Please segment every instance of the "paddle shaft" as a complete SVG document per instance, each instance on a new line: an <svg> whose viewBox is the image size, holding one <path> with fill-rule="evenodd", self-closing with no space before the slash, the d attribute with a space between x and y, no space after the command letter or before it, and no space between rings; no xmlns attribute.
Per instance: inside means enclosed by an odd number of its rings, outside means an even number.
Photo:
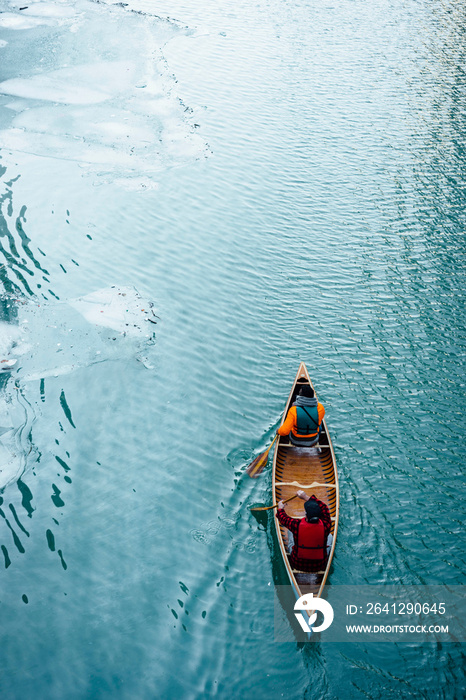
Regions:
<svg viewBox="0 0 466 700"><path fill-rule="evenodd" d="M258 511L256 510L264 511L272 509L278 507L278 502L277 504L271 506L263 507L253 508L249 509L252 511ZM296 494L292 496L283 501L283 503L286 503L292 500L297 497L297 494Z"/></svg>

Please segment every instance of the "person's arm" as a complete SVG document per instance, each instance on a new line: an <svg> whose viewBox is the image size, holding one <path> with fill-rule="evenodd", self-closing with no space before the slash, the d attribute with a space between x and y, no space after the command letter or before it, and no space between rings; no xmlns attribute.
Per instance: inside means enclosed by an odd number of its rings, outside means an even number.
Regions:
<svg viewBox="0 0 466 700"><path fill-rule="evenodd" d="M320 425L325 415L325 410L324 406L320 403L318 402L317 408L318 410L318 417L319 425Z"/></svg>
<svg viewBox="0 0 466 700"><path fill-rule="evenodd" d="M285 436L291 432L296 420L296 408L292 406L289 410L286 418L282 425L276 431L278 435Z"/></svg>
<svg viewBox="0 0 466 700"><path fill-rule="evenodd" d="M299 525L300 519L293 518L287 515L284 509L283 501L280 501L276 512L276 516L280 523L281 524L292 532L295 538L296 538Z"/></svg>

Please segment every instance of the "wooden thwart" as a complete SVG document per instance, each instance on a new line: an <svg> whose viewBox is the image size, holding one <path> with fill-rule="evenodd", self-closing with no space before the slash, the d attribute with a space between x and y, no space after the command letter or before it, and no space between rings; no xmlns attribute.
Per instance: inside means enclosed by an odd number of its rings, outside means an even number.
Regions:
<svg viewBox="0 0 466 700"><path fill-rule="evenodd" d="M292 448L294 447L298 449L313 449L317 448L326 449L330 449L330 445L321 444L317 443L313 445L310 447L301 446L292 444L293 443L284 443L286 444L281 443L279 448Z"/></svg>
<svg viewBox="0 0 466 700"><path fill-rule="evenodd" d="M302 485L295 481L291 482L275 482L275 486L294 486L300 489L306 489L320 487L333 488L337 488L336 484L314 482L310 484L306 485Z"/></svg>
<svg viewBox="0 0 466 700"><path fill-rule="evenodd" d="M296 569L293 569L293 572L299 574L307 574L322 575L326 572L325 571L307 572Z"/></svg>

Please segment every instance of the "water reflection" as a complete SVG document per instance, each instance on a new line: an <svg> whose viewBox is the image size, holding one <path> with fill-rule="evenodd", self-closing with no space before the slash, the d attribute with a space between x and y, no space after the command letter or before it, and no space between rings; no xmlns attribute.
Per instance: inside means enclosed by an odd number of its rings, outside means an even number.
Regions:
<svg viewBox="0 0 466 700"><path fill-rule="evenodd" d="M17 556L25 554L28 542L37 529L26 526L25 521L37 516L40 522L52 522L45 528L44 541L48 550L57 557L63 570L68 568L58 528L73 486L73 460L71 449L62 446L68 427L77 432L79 425L65 385L49 384L50 378L54 379L97 363L135 359L150 367L150 353L155 341L155 330L158 320L152 301L143 298L134 288L114 286L62 302L50 287L50 274L38 259L46 253L34 248L27 228L26 207L22 206L18 215L14 215L13 190L15 180L9 180L0 204L0 331L0 494L0 523L0 544L5 570L13 566ZM55 462L59 470L49 483L49 501L57 516L44 517L47 511L42 484L37 504L32 491L30 476L42 473L44 460L49 470ZM51 419L55 427L50 434ZM43 439L43 433L49 436L48 441Z"/></svg>
<svg viewBox="0 0 466 700"><path fill-rule="evenodd" d="M26 206L22 207L18 215L14 218L12 185L17 179L6 182L6 191L0 198L0 280L5 294L10 294L12 300L16 294L32 296L40 290L43 282L49 283L48 272L41 264L31 249L30 244L31 240L25 232L24 227L26 220ZM2 318L8 320L14 311L7 311L11 306L6 299L3 299ZM36 287L35 293L31 288L32 280L38 270L41 275L41 281L34 280ZM21 252L27 257L22 257Z"/></svg>

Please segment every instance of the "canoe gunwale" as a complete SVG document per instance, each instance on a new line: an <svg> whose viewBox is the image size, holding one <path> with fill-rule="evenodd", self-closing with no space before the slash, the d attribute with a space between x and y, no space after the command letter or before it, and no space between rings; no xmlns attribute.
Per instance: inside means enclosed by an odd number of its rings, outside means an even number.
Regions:
<svg viewBox="0 0 466 700"><path fill-rule="evenodd" d="M339 487L335 456L333 447L324 417L322 422L324 431L328 444L323 445L324 449L328 447L330 451L330 457L333 470L332 480L327 482L332 484L332 490L335 494L335 515L332 519L333 527L333 541L326 568L321 581L312 586L314 588L319 587L315 596L320 597L328 577L334 553L338 528L339 508ZM290 582L297 598L301 597L302 593L300 585L297 580L289 562L279 520L274 516L276 532L280 549ZM298 385L307 383L315 390L304 363L301 363L292 386L283 414L283 420L286 416ZM276 476L277 468L277 461L281 451L288 440L287 436L280 437L275 446L273 461L272 477L273 497L273 502L277 503L279 499L277 492L277 487L282 479L277 480ZM308 480L300 483L310 483Z"/></svg>

